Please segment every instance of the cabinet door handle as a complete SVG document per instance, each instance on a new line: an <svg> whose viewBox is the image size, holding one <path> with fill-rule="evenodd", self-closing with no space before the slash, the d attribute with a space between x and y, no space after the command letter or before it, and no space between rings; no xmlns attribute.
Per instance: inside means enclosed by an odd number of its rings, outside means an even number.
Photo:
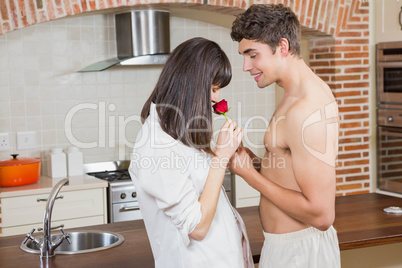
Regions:
<svg viewBox="0 0 402 268"><path fill-rule="evenodd" d="M402 29L402 5L401 8L399 15L399 23L401 27L401 31Z"/></svg>
<svg viewBox="0 0 402 268"><path fill-rule="evenodd" d="M121 210L124 211L134 211L139 210L141 209L137 206L133 206L129 207L122 207Z"/></svg>
<svg viewBox="0 0 402 268"><path fill-rule="evenodd" d="M41 202L49 200L46 198L37 198L37 202ZM63 199L64 197L65 196L61 195L55 198L56 199Z"/></svg>

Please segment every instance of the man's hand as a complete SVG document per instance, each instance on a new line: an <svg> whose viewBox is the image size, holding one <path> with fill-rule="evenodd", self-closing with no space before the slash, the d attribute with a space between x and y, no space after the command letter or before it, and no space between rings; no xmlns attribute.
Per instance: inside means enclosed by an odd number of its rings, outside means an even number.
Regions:
<svg viewBox="0 0 402 268"><path fill-rule="evenodd" d="M253 166L259 173L260 171L262 159L255 155L249 148L241 146L246 150L246 151L250 158L251 158Z"/></svg>
<svg viewBox="0 0 402 268"><path fill-rule="evenodd" d="M250 169L254 169L252 156L251 158L250 153L255 157L258 158L251 151L251 150L241 145L239 147L236 152L231 158L229 162L229 167L230 171L242 177L243 174L247 173Z"/></svg>

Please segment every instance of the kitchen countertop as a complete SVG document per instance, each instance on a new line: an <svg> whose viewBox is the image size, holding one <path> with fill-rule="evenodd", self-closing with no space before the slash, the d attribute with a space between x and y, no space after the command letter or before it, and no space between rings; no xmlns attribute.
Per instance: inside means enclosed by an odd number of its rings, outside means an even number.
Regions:
<svg viewBox="0 0 402 268"><path fill-rule="evenodd" d="M340 197L336 199L336 217L334 227L338 230L338 234L340 249L344 250L375 246L402 242L402 214L393 214L384 212L383 209L387 207L394 206L402 207L402 198L372 193L370 194L363 194Z"/></svg>
<svg viewBox="0 0 402 268"><path fill-rule="evenodd" d="M402 215L383 213L383 208L391 206L402 206L402 198L372 193L357 195L345 196L336 198L336 219L334 225L338 232L339 241L341 250L353 249L402 242ZM100 225L74 229L78 230L100 230L117 232L126 237L124 243L114 248L93 253L70 255L58 255L48 260L48 267L116 267L138 267L145 268L154 266L151 249L142 220ZM23 239L23 235L0 238L0 267L47 267L41 261L39 255L24 252L18 248ZM258 261L263 241L263 236L258 214L258 207L238 208L246 225L254 258Z"/></svg>
<svg viewBox="0 0 402 268"><path fill-rule="evenodd" d="M13 187L0 187L0 199L2 198L22 196L38 194L48 194L53 187L55 185L64 178L55 179L45 176L41 176L37 183L30 184L21 186ZM66 191L70 191L87 189L100 188L104 188L108 187L107 181L101 180L89 175L83 174L85 175L73 176L69 176L69 184L63 187L60 192Z"/></svg>
<svg viewBox="0 0 402 268"><path fill-rule="evenodd" d="M402 214L391 214L383 212L384 207L397 206L402 207L402 198L374 193L366 194L343 196L336 198L336 214L335 221L333 225L337 231L338 235L340 250L346 250L396 243L402 242ZM246 225L253 254L260 251L262 247L264 238L261 232L261 226L258 215L258 207L252 207L238 209Z"/></svg>

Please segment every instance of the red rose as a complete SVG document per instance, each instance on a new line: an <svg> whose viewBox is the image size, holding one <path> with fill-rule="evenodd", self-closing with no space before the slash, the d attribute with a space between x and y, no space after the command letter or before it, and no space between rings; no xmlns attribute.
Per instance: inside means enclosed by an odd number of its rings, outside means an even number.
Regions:
<svg viewBox="0 0 402 268"><path fill-rule="evenodd" d="M223 99L219 102L214 104L213 107L214 111L216 114L220 114L224 115L226 119L228 119L226 115L226 114L229 110L228 108L227 101L224 99Z"/></svg>

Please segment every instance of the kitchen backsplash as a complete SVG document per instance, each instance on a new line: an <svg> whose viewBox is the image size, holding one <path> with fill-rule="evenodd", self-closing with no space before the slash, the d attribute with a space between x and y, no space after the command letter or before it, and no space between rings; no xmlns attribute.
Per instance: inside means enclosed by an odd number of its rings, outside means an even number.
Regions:
<svg viewBox="0 0 402 268"><path fill-rule="evenodd" d="M46 170L46 154L51 147L67 148L73 144L83 150L85 163L123 159L128 159L136 136L140 126L139 117L143 104L153 89L162 67L125 67L117 66L102 72L86 73L77 73L78 70L95 62L114 57L116 54L114 28L114 18L112 14L95 15L66 18L34 25L0 35L0 133L9 133L11 150L0 152L0 159L8 159L11 152L24 156L43 158L42 172ZM185 18L171 16L171 50L183 41L196 36L212 39L221 45L230 58L233 69L233 78L229 86L221 90L221 98L225 98L231 107L229 116L248 128L248 133L244 141L259 155L263 152L262 142L263 132L275 108L275 93L273 88L259 89L250 75L242 71L242 58L237 51L237 43L230 40L230 29L212 24ZM34 149L18 150L16 134L21 131L34 131L36 135L36 145ZM224 119L216 115L215 129L219 128Z"/></svg>

